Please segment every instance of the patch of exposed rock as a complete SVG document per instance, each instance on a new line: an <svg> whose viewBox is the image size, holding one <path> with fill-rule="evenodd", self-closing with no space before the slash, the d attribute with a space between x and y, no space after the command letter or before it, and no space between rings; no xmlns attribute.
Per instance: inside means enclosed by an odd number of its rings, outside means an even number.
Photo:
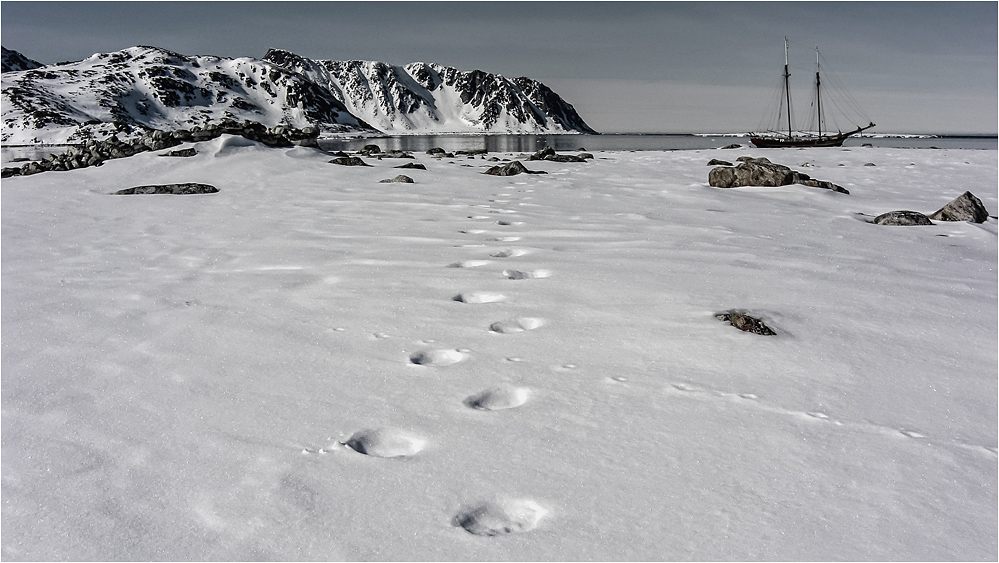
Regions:
<svg viewBox="0 0 999 563"><path fill-rule="evenodd" d="M826 189L845 194L850 194L846 189L830 182L813 179L806 174L795 171L786 166L770 162L767 158L739 157L740 164L734 167L728 166L719 166L709 171L709 185L714 187L727 188L750 186L774 187L797 184Z"/></svg>
<svg viewBox="0 0 999 563"><path fill-rule="evenodd" d="M523 173L532 174L548 174L544 171L533 171L528 169L519 161L514 161L504 165L497 165L489 168L484 174L499 176L511 176Z"/></svg>
<svg viewBox="0 0 999 563"><path fill-rule="evenodd" d="M387 158L402 158L411 159L415 158L410 152L398 150L390 150L381 153L377 155L378 159Z"/></svg>
<svg viewBox="0 0 999 563"><path fill-rule="evenodd" d="M581 156L558 154L550 147L546 147L527 157L527 160L531 161L538 160L545 160L559 162L586 162L586 159ZM588 156L592 159L592 154Z"/></svg>
<svg viewBox="0 0 999 563"><path fill-rule="evenodd" d="M738 312L731 312L727 313L715 315L718 320L729 322L733 326L743 331L766 336L771 336L776 335L775 331L769 327L761 320L744 313Z"/></svg>
<svg viewBox="0 0 999 563"><path fill-rule="evenodd" d="M371 166L363 161L360 157L343 156L330 160L329 163L334 164L345 166Z"/></svg>
<svg viewBox="0 0 999 563"><path fill-rule="evenodd" d="M383 179L378 183L415 183L411 177L404 175L398 175L391 179Z"/></svg>
<svg viewBox="0 0 999 563"><path fill-rule="evenodd" d="M911 226L934 225L929 217L920 212L904 210L889 212L879 215L871 222L878 225L893 226Z"/></svg>
<svg viewBox="0 0 999 563"><path fill-rule="evenodd" d="M404 164L396 166L393 168L402 169L410 169L427 170L426 166L423 163L409 162Z"/></svg>
<svg viewBox="0 0 999 563"><path fill-rule="evenodd" d="M184 149L181 149L170 151L160 156L173 157L192 157L198 154L196 149L192 148L188 148Z"/></svg>
<svg viewBox="0 0 999 563"><path fill-rule="evenodd" d="M211 194L220 191L215 187L207 184L195 183L179 183L175 184L153 185L147 185L130 188L117 191L112 195L132 195L155 194L184 195Z"/></svg>

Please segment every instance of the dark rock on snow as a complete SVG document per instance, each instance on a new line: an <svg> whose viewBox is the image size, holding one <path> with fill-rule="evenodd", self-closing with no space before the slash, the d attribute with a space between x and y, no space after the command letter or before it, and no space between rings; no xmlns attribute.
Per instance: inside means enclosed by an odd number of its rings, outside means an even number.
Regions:
<svg viewBox="0 0 999 563"><path fill-rule="evenodd" d="M777 333L760 320L744 313L738 312L732 312L716 315L716 318L722 321L728 321L733 326L745 332L749 332L760 335L769 336L775 335Z"/></svg>
<svg viewBox="0 0 999 563"><path fill-rule="evenodd" d="M346 166L371 166L363 161L360 157L351 157L341 157L335 158L329 161L329 163L341 165Z"/></svg>
<svg viewBox="0 0 999 563"><path fill-rule="evenodd" d="M933 224L929 217L921 213L913 211L902 210L900 211L894 211L882 214L876 217L872 222L877 225L894 226L910 226L931 225Z"/></svg>
<svg viewBox="0 0 999 563"><path fill-rule="evenodd" d="M164 194L179 195L191 195L217 193L219 190L213 186L205 184L195 183L180 183L176 184L152 185L141 186L120 190L114 193L114 195Z"/></svg>
<svg viewBox="0 0 999 563"><path fill-rule="evenodd" d="M774 187L795 184L799 184L827 189L841 193L849 194L846 189L830 182L816 180L812 179L806 174L794 171L786 166L772 163L766 158L739 157L740 164L734 167L726 166L716 167L709 171L709 185L714 187L729 188L747 186L755 186Z"/></svg>
<svg viewBox="0 0 999 563"><path fill-rule="evenodd" d="M727 161L716 159L712 159L706 164L709 166L732 166L732 163Z"/></svg>
<svg viewBox="0 0 999 563"><path fill-rule="evenodd" d="M185 149L180 149L168 152L160 156L175 157L191 157L197 155L197 150L193 148L189 148Z"/></svg>
<svg viewBox="0 0 999 563"><path fill-rule="evenodd" d="M380 180L379 184L380 183L415 183L411 177L404 175L399 175L391 179Z"/></svg>
<svg viewBox="0 0 999 563"><path fill-rule="evenodd" d="M395 166L394 168L401 169L410 169L427 170L426 166L421 163L410 162L402 165Z"/></svg>
<svg viewBox="0 0 999 563"><path fill-rule="evenodd" d="M550 147L546 147L527 157L527 160L531 161L538 160L545 160L559 162L584 162L587 160L581 156L565 155L559 155Z"/></svg>
<svg viewBox="0 0 999 563"><path fill-rule="evenodd" d="M988 218L989 214L980 199L975 196L969 191L963 194L929 216L930 219L941 221L967 221L977 223L984 223Z"/></svg>
<svg viewBox="0 0 999 563"><path fill-rule="evenodd" d="M534 174L547 174L547 172L541 171L534 171L528 170L520 161L514 161L507 164L494 166L488 169L484 174L499 176L511 176L523 173Z"/></svg>
<svg viewBox="0 0 999 563"><path fill-rule="evenodd" d="M396 150L391 150L380 154L378 157L381 158L404 158L411 159L415 158L412 154L406 151Z"/></svg>

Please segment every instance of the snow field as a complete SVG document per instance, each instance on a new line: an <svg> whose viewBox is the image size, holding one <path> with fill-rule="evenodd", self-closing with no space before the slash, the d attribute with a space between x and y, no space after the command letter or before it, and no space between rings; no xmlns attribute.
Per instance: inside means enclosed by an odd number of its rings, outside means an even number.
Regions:
<svg viewBox="0 0 999 563"><path fill-rule="evenodd" d="M196 145L198 156L179 160L146 153L93 168L3 181L3 555L5 559L407 559L411 560L990 559L996 554L997 221L904 228L871 226L866 220L895 208L932 212L968 189L996 214L996 152L875 149L601 152L589 163L531 162L547 176L486 177L483 159L431 159L408 186L379 184L402 160L367 160L372 168L338 167L312 148L273 149L226 137ZM851 196L800 186L724 190L707 187L708 159L762 156L848 188ZM134 185L186 181L213 183L221 192L208 196L108 196ZM777 330L774 338L742 333L713 315L744 309Z"/></svg>

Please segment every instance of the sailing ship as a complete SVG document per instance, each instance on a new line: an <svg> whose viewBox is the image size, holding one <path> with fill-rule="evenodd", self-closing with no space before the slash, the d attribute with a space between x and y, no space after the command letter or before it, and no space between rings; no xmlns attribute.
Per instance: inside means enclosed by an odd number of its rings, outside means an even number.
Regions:
<svg viewBox="0 0 999 563"><path fill-rule="evenodd" d="M777 127L763 134L751 134L751 142L756 146L762 148L807 147L840 147L845 140L875 126L868 118L869 124L865 126L858 126L854 129L846 132L838 131L834 134L827 130L824 109L822 105L822 83L820 73L820 58L818 47L816 47L815 96L813 106L815 110L815 121L818 127L818 132L794 134L793 128L788 57L788 42L785 36L784 49L785 59L781 94L777 105L778 109L776 116ZM779 130L781 121L786 117L787 130Z"/></svg>

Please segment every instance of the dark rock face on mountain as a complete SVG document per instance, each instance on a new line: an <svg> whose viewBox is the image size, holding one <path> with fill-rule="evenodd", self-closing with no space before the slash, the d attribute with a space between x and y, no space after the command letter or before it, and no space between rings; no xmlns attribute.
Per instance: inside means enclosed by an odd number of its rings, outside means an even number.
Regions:
<svg viewBox="0 0 999 563"><path fill-rule="evenodd" d="M967 221L977 223L984 223L988 218L988 212L981 200L968 191L960 196L929 216L930 219L941 221Z"/></svg>
<svg viewBox="0 0 999 563"><path fill-rule="evenodd" d="M97 54L82 61L3 74L3 143L15 144L84 142L88 139L102 139L114 134L135 138L150 130L173 130L215 126L224 121L253 121L268 127L283 125L301 129L315 125L327 132L350 131L375 131L355 117L327 90L280 66L259 60L187 56L158 48L140 46L112 53Z"/></svg>
<svg viewBox="0 0 999 563"><path fill-rule="evenodd" d="M0 47L2 51L2 72L18 71L34 69L44 65L36 61L29 59L17 51L10 50L4 47Z"/></svg>
<svg viewBox="0 0 999 563"><path fill-rule="evenodd" d="M403 67L370 61L311 60L283 50L271 49L263 59L302 74L330 91L356 116L384 132L433 132L594 133L579 116L572 106L543 84L528 78L509 79L479 70L463 71L431 63L416 62Z"/></svg>

